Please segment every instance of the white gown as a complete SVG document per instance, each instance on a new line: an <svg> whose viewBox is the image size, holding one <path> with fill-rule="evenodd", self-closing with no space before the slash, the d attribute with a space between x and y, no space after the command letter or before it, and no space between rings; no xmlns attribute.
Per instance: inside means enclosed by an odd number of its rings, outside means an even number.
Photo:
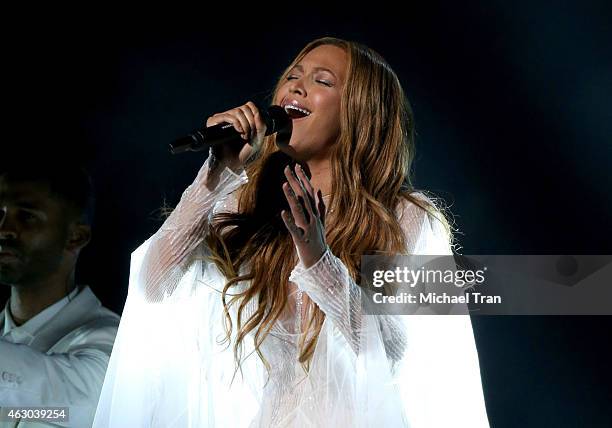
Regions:
<svg viewBox="0 0 612 428"><path fill-rule="evenodd" d="M363 315L360 303L360 290L348 274L345 265L329 251L309 270L298 264L289 277L294 291L290 296L291 316L276 324L260 348L271 367L270 376L258 355L254 351L252 336L245 338L242 368L236 374L233 348L219 342L226 336L223 326L223 307L220 296L225 280L214 264L202 259L207 250L202 236L213 213L236 210L235 190L247 181L246 172L238 176L226 168L213 191L202 184L210 169L207 161L192 184L185 191L179 204L160 229L132 254L128 296L96 413L94 427L248 427L252 428L289 427L409 427L413 428L488 427L476 349L469 315L411 315L395 316ZM452 254L443 229L413 204L406 202L397 211L408 245L408 254ZM297 339L304 316L301 301L305 294L327 314L314 353L309 372L305 373L297 359Z"/></svg>

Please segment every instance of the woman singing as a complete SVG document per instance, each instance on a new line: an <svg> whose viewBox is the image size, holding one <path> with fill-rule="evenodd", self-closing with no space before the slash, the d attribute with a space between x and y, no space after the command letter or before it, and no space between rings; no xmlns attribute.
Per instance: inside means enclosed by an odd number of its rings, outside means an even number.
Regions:
<svg viewBox="0 0 612 428"><path fill-rule="evenodd" d="M307 45L283 73L273 93L272 104L283 106L292 119L291 134L265 136L266 127L256 106L251 102L208 118L207 127L224 122L233 125L245 142L213 151L162 227L132 254L129 293L100 400L94 427L488 427L476 350L469 315L372 315L364 311L359 275L363 254L452 254L452 230L439 207L422 192L415 191L410 180L414 133L412 112L396 75L380 55L363 45L333 38L322 38Z"/></svg>

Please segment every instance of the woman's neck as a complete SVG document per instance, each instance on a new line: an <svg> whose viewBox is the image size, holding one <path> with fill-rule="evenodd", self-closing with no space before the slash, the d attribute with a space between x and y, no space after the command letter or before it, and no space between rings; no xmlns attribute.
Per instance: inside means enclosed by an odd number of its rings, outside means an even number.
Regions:
<svg viewBox="0 0 612 428"><path fill-rule="evenodd" d="M310 181L315 192L321 189L322 195L327 195L331 194L332 189L331 164L329 159L318 161L311 161L307 162L307 167L310 173Z"/></svg>

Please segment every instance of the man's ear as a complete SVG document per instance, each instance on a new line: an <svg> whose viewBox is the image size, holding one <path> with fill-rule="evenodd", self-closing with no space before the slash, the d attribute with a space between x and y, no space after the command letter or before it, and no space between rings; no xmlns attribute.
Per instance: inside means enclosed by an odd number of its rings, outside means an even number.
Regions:
<svg viewBox="0 0 612 428"><path fill-rule="evenodd" d="M68 239L66 246L66 250L77 253L81 250L90 242L91 238L91 228L89 225L76 222L70 225Z"/></svg>

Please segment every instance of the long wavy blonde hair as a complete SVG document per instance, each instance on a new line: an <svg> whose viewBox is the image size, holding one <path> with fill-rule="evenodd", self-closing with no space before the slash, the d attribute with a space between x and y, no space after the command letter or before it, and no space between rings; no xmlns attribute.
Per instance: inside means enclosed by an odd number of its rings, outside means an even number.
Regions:
<svg viewBox="0 0 612 428"><path fill-rule="evenodd" d="M309 43L282 74L271 97L276 101L278 92L292 68L317 46L332 45L342 48L348 55L348 69L341 99L340 135L331 152L332 196L327 210L343 214L326 219L326 240L331 250L346 266L351 276L359 283L360 259L363 254L392 254L405 253L405 239L394 210L404 198L419 206L442 223L452 242L452 229L441 207L425 204L410 194L415 192L410 176L414 150L414 124L412 110L396 75L382 57L371 49L360 44L335 38L325 37ZM264 138L260 151L244 166L250 181L240 189L237 213L219 213L213 216L206 238L210 251L210 258L228 280L222 292L228 344L234 327L229 310L231 305L238 304L234 348L235 363L240 366L242 343L248 334L253 331L255 349L268 369L268 364L259 347L287 305L290 273L298 261L292 240L280 216L281 210L289 208L281 188L284 179L283 168L295 162L277 148L275 135ZM308 334L303 334L299 343L299 361L308 369L325 316L321 310L311 302L304 328ZM245 320L245 308L254 298L257 309ZM242 292L236 292L236 284L244 280L248 285ZM250 271L239 276L241 266L250 266Z"/></svg>

